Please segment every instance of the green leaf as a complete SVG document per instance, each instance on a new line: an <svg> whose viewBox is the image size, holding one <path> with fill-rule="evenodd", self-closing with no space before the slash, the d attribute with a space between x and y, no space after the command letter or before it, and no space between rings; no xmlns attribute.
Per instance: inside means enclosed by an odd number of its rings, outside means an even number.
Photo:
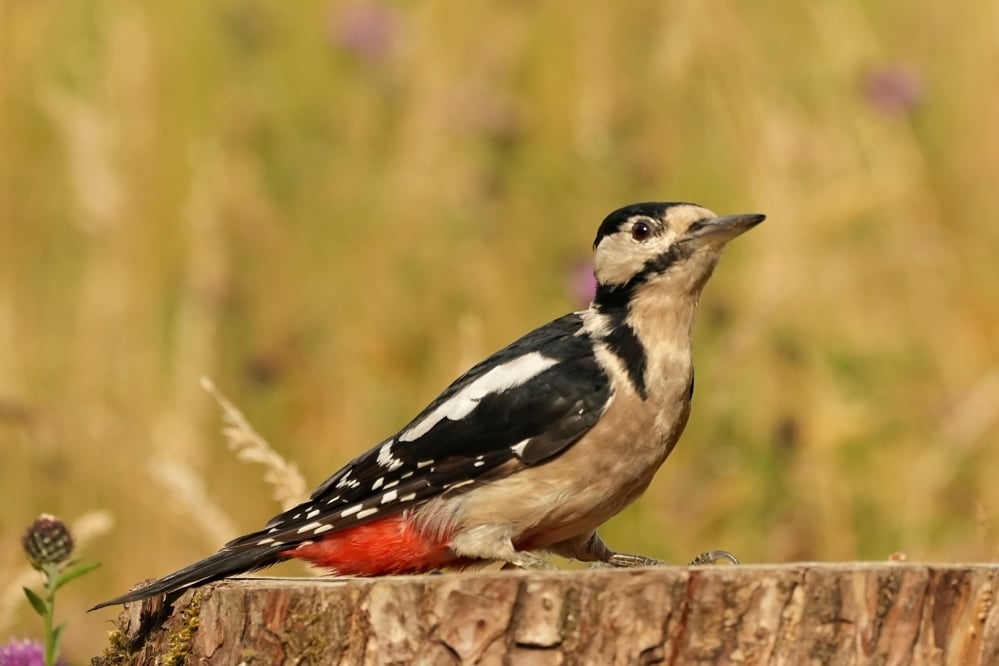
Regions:
<svg viewBox="0 0 999 666"><path fill-rule="evenodd" d="M52 662L54 663L58 662L62 637L67 624L64 622L55 628L52 635L51 652Z"/></svg>
<svg viewBox="0 0 999 666"><path fill-rule="evenodd" d="M39 595L29 588L23 587L24 592L32 606L39 615L43 617L47 616L49 609L47 602L40 597Z"/></svg>
<svg viewBox="0 0 999 666"><path fill-rule="evenodd" d="M74 567L63 572L56 578L54 585L54 590L58 590L64 585L69 582L92 571L100 566L100 563L94 563L84 564Z"/></svg>

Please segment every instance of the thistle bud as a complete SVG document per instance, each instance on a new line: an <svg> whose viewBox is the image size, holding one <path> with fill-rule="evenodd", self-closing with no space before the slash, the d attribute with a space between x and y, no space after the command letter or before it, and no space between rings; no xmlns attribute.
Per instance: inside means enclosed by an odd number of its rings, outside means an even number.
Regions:
<svg viewBox="0 0 999 666"><path fill-rule="evenodd" d="M24 550L32 564L38 566L50 564L59 564L69 559L74 546L73 538L67 526L58 518L49 514L42 514L33 523L26 532L22 540Z"/></svg>

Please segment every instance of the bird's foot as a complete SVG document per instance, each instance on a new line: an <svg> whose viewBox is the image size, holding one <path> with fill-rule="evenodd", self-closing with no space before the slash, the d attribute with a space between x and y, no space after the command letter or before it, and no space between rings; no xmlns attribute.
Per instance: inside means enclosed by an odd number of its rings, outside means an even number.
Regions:
<svg viewBox="0 0 999 666"><path fill-rule="evenodd" d="M588 568L630 568L660 566L667 566L667 562L653 558L637 555L614 552L605 560L591 563Z"/></svg>
<svg viewBox="0 0 999 666"><path fill-rule="evenodd" d="M607 560L591 564L589 568L630 568L656 566L667 566L666 562L653 558L637 555L621 553L613 553ZM738 559L728 551L720 550L713 550L701 553L690 562L688 566L723 565L734 565L739 564Z"/></svg>
<svg viewBox="0 0 999 666"><path fill-rule="evenodd" d="M661 560L639 555L620 553L615 553L610 556L606 563L613 567L624 568L646 567L653 566L665 566L668 564Z"/></svg>
<svg viewBox="0 0 999 666"><path fill-rule="evenodd" d="M701 553L690 562L688 566L721 565L739 565L739 560L733 554L728 551L722 550L713 550Z"/></svg>
<svg viewBox="0 0 999 666"><path fill-rule="evenodd" d="M502 570L523 569L546 570L553 570L557 568L552 564L542 557L526 552L519 552L507 560L501 568Z"/></svg>

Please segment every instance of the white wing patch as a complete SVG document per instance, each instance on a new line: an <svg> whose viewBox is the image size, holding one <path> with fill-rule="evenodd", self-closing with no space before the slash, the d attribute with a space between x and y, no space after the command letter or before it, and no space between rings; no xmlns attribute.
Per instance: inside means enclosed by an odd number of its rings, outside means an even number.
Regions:
<svg viewBox="0 0 999 666"><path fill-rule="evenodd" d="M463 418L471 412L481 399L491 394L496 394L523 384L557 363L556 359L545 356L539 352L531 352L495 367L473 381L400 435L398 439L403 442L415 441L427 433L438 423L444 419L455 421Z"/></svg>
<svg viewBox="0 0 999 666"><path fill-rule="evenodd" d="M403 461L395 456L392 450L393 441L389 441L381 446L378 451L376 462L389 471L393 471L403 466Z"/></svg>
<svg viewBox="0 0 999 666"><path fill-rule="evenodd" d="M336 487L339 488L350 488L355 489L361 485L358 481L351 478L351 474L353 470L347 470L341 479L337 482Z"/></svg>

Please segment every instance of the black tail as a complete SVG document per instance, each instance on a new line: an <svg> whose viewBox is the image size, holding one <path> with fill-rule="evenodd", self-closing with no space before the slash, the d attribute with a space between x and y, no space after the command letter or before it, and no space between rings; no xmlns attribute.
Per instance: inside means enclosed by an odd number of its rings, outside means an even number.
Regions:
<svg viewBox="0 0 999 666"><path fill-rule="evenodd" d="M105 607L148 598L242 573L256 570L276 563L284 559L279 553L289 547L283 544L273 544L266 546L256 546L239 549L224 548L217 553L166 576L146 586L95 605L91 611Z"/></svg>

